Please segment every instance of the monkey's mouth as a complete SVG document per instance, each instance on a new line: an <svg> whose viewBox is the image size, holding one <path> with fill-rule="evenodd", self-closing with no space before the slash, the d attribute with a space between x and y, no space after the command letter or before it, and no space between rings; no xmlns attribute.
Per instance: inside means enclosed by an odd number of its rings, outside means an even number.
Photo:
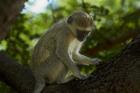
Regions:
<svg viewBox="0 0 140 93"><path fill-rule="evenodd" d="M83 41L87 35L88 35L90 31L80 30L76 29L78 30L76 30L77 38L79 41Z"/></svg>

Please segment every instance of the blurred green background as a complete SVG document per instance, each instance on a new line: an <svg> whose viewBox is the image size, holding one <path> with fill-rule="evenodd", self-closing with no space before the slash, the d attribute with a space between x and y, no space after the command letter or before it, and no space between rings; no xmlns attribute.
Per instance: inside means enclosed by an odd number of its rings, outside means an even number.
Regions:
<svg viewBox="0 0 140 93"><path fill-rule="evenodd" d="M22 12L21 10L20 16L18 16L16 21L12 27L8 37L4 40L0 41L0 50L6 51L11 57L21 64L28 66L29 63L31 59L31 55L33 48L38 40L42 34L46 32L49 27L56 22L61 19L68 16L74 11L79 9L87 12L93 16L96 27L97 28L93 30L91 35L87 38L87 40L81 50L81 53L88 56L93 57L98 57L105 61L109 60L110 59L114 56L118 54L127 44L131 42L133 37L135 37L140 29L140 0L50 0L46 1L46 3L42 1L43 0L29 0L29 1L25 3L25 7ZM4 84L0 82L0 93L14 93L13 91ZM82 70L83 72L87 73L91 72L94 68L93 66L83 67ZM39 4L38 7L34 5L40 3L40 6L44 6L44 8L42 9L38 9ZM41 1L43 2L42 4Z"/></svg>

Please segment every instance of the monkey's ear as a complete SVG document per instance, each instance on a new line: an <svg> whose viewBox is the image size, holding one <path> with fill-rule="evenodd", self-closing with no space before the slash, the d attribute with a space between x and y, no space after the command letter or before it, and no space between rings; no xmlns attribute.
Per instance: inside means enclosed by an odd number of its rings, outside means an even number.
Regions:
<svg viewBox="0 0 140 93"><path fill-rule="evenodd" d="M70 24L71 24L73 20L72 16L69 16L67 20L67 23Z"/></svg>

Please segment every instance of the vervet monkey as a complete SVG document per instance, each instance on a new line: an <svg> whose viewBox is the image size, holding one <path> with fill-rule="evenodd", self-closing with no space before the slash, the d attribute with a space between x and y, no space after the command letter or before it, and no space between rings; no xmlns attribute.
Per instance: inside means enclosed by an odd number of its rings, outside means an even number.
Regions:
<svg viewBox="0 0 140 93"><path fill-rule="evenodd" d="M77 11L79 12L74 12L72 15L65 19L61 20L52 26L41 38L38 42L34 49L32 58L31 67L35 76L36 82L35 90L34 93L40 93L44 87L46 82L50 84L53 83L63 83L67 82L75 77L82 79L83 77L80 73L80 72L76 64L82 64L86 65L93 64L98 64L100 60L96 58L94 59L92 59L83 55L82 56L79 52L79 50L82 44L86 37L92 29L94 26L92 17L86 13L81 11ZM71 71L73 75L67 77L67 73L70 71Z"/></svg>

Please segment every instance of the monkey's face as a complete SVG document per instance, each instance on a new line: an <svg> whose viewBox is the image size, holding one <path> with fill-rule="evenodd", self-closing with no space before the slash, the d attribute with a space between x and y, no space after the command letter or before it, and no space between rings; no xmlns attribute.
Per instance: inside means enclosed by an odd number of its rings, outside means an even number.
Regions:
<svg viewBox="0 0 140 93"><path fill-rule="evenodd" d="M79 41L83 41L85 38L85 36L86 38L88 34L93 30L94 26L92 21L94 20L87 18L84 19L84 18L80 20L78 20L74 23L72 23L76 26L75 27L76 36Z"/></svg>
<svg viewBox="0 0 140 93"><path fill-rule="evenodd" d="M92 28L94 27L93 22L93 20L91 16L84 12L81 11L73 13L71 16L70 15L67 21L67 23L71 26L72 30L72 31L75 35L76 37L79 41L83 41L88 34L90 31L91 33Z"/></svg>

